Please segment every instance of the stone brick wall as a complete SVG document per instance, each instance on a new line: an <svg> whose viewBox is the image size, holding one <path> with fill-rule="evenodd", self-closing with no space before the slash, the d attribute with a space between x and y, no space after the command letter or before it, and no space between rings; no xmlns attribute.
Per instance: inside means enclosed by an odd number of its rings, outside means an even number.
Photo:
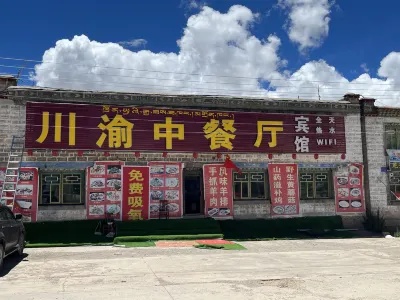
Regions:
<svg viewBox="0 0 400 300"><path fill-rule="evenodd" d="M217 159L216 154L206 154L200 153L198 158L193 158L192 153L169 153L167 158L162 157L162 153L141 153L141 158L136 158L134 153L120 152L109 152L109 156L104 156L104 152L94 151L85 151L83 156L78 156L77 151L59 151L57 156L53 156L51 151L34 151L32 156L24 156L25 161L35 162L70 161L68 162L81 161L123 161L133 163L144 163L147 161L176 161L188 163L195 162L200 164L222 162L224 159ZM360 119L358 114L345 116L346 140L347 153L345 161L341 159L341 154L327 155L320 155L317 161L313 155L301 154L297 155L297 159L293 160L291 154L274 154L273 159L269 160L267 154L259 154L255 153L243 154L231 154L231 160L239 162L270 162L283 163L287 162L298 163L332 163L355 162L362 162L361 136L360 133ZM6 163L12 135L19 135L24 134L25 118L25 107L15 105L8 101L0 101L0 167L4 167ZM235 218L268 218L270 215L270 201L234 201ZM335 203L333 199L332 200L302 201L300 207L300 214L303 216L314 216L335 215ZM55 209L43 207L39 208L39 220L54 220L59 218L74 219L85 218L85 211L83 206L80 208L59 208ZM349 217L358 215L352 213Z"/></svg>
<svg viewBox="0 0 400 300"><path fill-rule="evenodd" d="M400 203L390 203L389 198L389 191L387 187L388 183L388 173L381 173L381 167L387 167L387 159L385 155L385 146L384 123L400 123L400 118L378 117L367 117L366 120L367 142L367 146L369 165L369 177L370 185L371 205L372 211L376 212L379 208L383 211L386 221L389 226L400 225Z"/></svg>

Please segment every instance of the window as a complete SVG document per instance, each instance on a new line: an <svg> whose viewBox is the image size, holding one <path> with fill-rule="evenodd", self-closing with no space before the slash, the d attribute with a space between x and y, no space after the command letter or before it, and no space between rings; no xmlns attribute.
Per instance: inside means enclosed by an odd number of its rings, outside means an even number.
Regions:
<svg viewBox="0 0 400 300"><path fill-rule="evenodd" d="M54 172L48 172L40 174L40 183L41 187L40 204L48 205L55 204L82 204L84 200L84 172L71 172L66 173Z"/></svg>
<svg viewBox="0 0 400 300"><path fill-rule="evenodd" d="M385 127L385 143L386 149L400 149L400 125L393 124L386 124Z"/></svg>
<svg viewBox="0 0 400 300"><path fill-rule="evenodd" d="M332 175L330 171L300 171L300 195L302 200L313 199L328 199L332 198L333 193L332 192Z"/></svg>
<svg viewBox="0 0 400 300"><path fill-rule="evenodd" d="M240 174L236 173L233 174L234 188L234 199L240 200L253 199L253 200L258 199L266 199L267 192L266 187L266 174L262 172L244 172Z"/></svg>
<svg viewBox="0 0 400 300"><path fill-rule="evenodd" d="M391 201L398 201L400 200L396 198L399 197L400 199L400 172L393 172L389 173L389 179L390 197Z"/></svg>

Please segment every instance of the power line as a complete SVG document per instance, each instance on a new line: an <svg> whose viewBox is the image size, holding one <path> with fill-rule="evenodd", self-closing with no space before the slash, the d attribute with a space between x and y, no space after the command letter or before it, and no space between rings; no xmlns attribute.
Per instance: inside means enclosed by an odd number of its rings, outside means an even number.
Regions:
<svg viewBox="0 0 400 300"><path fill-rule="evenodd" d="M193 73L170 71L152 70L131 68L115 67L97 65L93 65L56 62L39 60L34 60L18 58L0 57L0 59L7 60L18 61L31 62L45 64L58 64L71 66L81 66L95 68L113 69L120 70L126 70L140 72L158 73L197 76L214 77L227 78L246 79L259 80L263 78L259 77L236 76L226 75L219 75L211 74ZM336 83L361 84L359 85L365 84L370 85L370 83L361 82L357 82L349 83L351 82L333 81L311 80L294 79L284 78L276 78L274 79L262 79L268 82L275 81L286 81L301 82L308 81L306 82L325 83ZM0 65L0 66L14 68L20 68L20 66L14 66ZM373 85L393 85L391 84L377 83ZM35 70L35 68L29 67L25 68Z"/></svg>

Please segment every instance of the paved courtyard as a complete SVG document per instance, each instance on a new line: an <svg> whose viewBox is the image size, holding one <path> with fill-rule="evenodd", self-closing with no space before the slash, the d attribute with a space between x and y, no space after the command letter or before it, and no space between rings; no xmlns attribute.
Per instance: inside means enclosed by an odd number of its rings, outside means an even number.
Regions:
<svg viewBox="0 0 400 300"><path fill-rule="evenodd" d="M187 248L136 248L90 247L33 249L26 250L27 255L22 261L8 260L0 281L0 299L49 300L61 299L65 300L154 299L160 300L169 299L181 300L186 299L323 299L374 299L399 299L400 275L400 239L348 239L344 240L320 240L249 242L240 243L249 249L245 251L230 251Z"/></svg>

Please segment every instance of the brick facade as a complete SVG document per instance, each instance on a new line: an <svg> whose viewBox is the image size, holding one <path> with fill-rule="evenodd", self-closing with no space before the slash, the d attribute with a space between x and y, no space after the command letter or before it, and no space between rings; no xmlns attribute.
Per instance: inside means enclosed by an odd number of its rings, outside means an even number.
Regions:
<svg viewBox="0 0 400 300"><path fill-rule="evenodd" d="M92 151L85 151L83 156L78 156L77 151L59 151L57 156L52 155L51 150L45 151L34 151L32 156L24 155L24 161L31 162L52 162L56 161L65 162L88 161L124 161L130 164L145 163L149 161L172 161L183 162L188 165L192 164L198 167L205 163L215 163L224 159L217 159L215 154L199 153L198 158L193 158L192 153L169 153L167 158L162 157L162 153L141 153L141 158L136 158L134 153L118 152L110 152L108 157L104 156L104 152ZM322 155L316 160L313 155L301 154L294 160L290 154L275 154L271 161L266 154L232 154L231 159L236 162L269 162L320 163L362 162L362 153L360 129L360 114L353 113L345 116L346 140L347 155L344 161L340 154L328 155ZM24 135L25 117L25 105L14 105L10 100L0 100L0 166L5 168L12 135ZM77 206L53 207L39 206L38 220L82 219L86 217L85 206ZM234 208L235 218L266 218L270 216L270 201L234 201ZM300 216L322 216L335 215L335 200L314 200L300 201ZM360 214L347 214L344 218L345 222L349 222L350 226L360 226ZM373 187L379 195L373 194L374 203L383 202L383 198L381 194L385 189L376 184ZM383 125L368 125L374 129L380 129ZM379 157L374 163L378 165L383 158ZM378 142L371 140L370 148ZM369 172L377 172L372 167Z"/></svg>

